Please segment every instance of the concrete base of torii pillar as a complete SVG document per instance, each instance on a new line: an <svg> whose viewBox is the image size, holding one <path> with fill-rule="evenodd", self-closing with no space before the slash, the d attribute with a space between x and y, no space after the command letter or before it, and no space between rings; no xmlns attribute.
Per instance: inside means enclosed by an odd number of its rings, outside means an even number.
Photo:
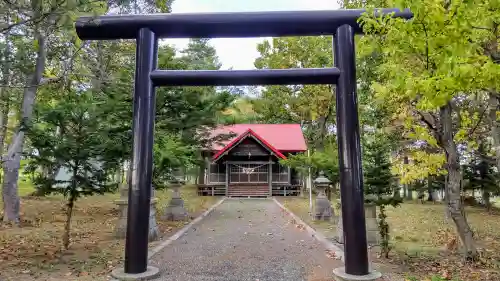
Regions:
<svg viewBox="0 0 500 281"><path fill-rule="evenodd" d="M382 273L375 271L370 271L368 274L364 275L355 275L347 274L345 271L345 267L341 267L333 270L334 280L339 281L374 281L382 277Z"/></svg>

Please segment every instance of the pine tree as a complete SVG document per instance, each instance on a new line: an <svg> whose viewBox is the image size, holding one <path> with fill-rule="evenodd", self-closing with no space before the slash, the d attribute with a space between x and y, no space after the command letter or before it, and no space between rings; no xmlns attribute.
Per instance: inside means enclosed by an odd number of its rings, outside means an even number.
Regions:
<svg viewBox="0 0 500 281"><path fill-rule="evenodd" d="M60 167L62 172L59 177L52 176L52 173L35 173L34 184L46 194L55 193L63 194L67 198L66 220L63 244L65 249L69 248L71 220L74 206L78 198L112 191L118 186L108 184L105 167L108 160L105 156L111 156L109 152L105 153L108 146L112 144L98 121L101 112L92 99L90 94L84 93L71 93L66 99L53 104L37 105L36 110L39 122L29 127L28 134L33 148L28 155L30 162L26 170L33 172L48 167Z"/></svg>
<svg viewBox="0 0 500 281"><path fill-rule="evenodd" d="M500 194L498 174L495 170L496 166L492 161L488 161L484 155L486 148L484 143L480 143L478 149L475 153L473 160L467 165L465 165L464 170L465 189L470 190L480 190L482 197L481 204L485 206L489 212L491 209L491 203L490 199L492 195L496 196Z"/></svg>
<svg viewBox="0 0 500 281"><path fill-rule="evenodd" d="M389 226L386 220L387 216L385 210L386 205L396 206L400 204L401 200L399 196L394 196L394 191L396 188L391 170L391 165L389 157L390 148L389 144L382 134L375 134L373 135L365 135L364 154L364 182L365 204L374 204L379 207L378 226L381 240L380 244L381 248L381 254L387 258L391 249L389 243Z"/></svg>
<svg viewBox="0 0 500 281"><path fill-rule="evenodd" d="M364 190L366 197L366 203L374 203L378 205L392 205L394 203L392 197L394 190L394 178L391 172L391 163L390 163L388 146L384 142L377 137L372 140L366 141L364 145L364 172Z"/></svg>

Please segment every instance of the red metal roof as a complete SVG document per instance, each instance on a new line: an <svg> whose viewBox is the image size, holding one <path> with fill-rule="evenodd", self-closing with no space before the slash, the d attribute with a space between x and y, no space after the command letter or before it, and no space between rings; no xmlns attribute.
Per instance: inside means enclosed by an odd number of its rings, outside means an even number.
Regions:
<svg viewBox="0 0 500 281"><path fill-rule="evenodd" d="M307 146L301 129L300 124L234 124L236 125L222 126L216 129L212 132L212 136L223 134L228 134L232 133L236 135L233 139L222 142L222 146L216 143L212 146L212 150L217 151L222 149L234 140L239 138L250 130L272 147L281 152L298 152L307 150Z"/></svg>
<svg viewBox="0 0 500 281"><path fill-rule="evenodd" d="M250 136L252 136L262 143L265 146L270 150L278 157L282 159L286 159L286 156L285 156L278 150L264 139L257 134L253 131L253 130L249 129L242 134L241 134L235 138L222 149L217 152L213 157L214 162L215 161L220 157L227 151L231 149L242 140Z"/></svg>

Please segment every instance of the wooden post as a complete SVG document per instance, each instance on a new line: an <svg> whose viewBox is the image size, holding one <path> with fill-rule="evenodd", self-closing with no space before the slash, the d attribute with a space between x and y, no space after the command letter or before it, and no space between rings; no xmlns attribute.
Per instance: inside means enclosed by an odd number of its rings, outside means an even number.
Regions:
<svg viewBox="0 0 500 281"><path fill-rule="evenodd" d="M272 191L272 156L269 157L268 172L268 178L269 192L269 196L273 196Z"/></svg>
<svg viewBox="0 0 500 281"><path fill-rule="evenodd" d="M225 165L226 163L226 172L225 189L225 196L228 196L229 184L229 173L230 173L229 169L229 165L226 161Z"/></svg>
<svg viewBox="0 0 500 281"><path fill-rule="evenodd" d="M291 169L289 165L288 167L288 183L291 188L292 186L292 182L291 173ZM293 190L292 187L291 190Z"/></svg>
<svg viewBox="0 0 500 281"><path fill-rule="evenodd" d="M205 155L204 162L204 183L207 184L210 182L211 164L207 157Z"/></svg>
<svg viewBox="0 0 500 281"><path fill-rule="evenodd" d="M206 160L204 156L202 154L203 160L202 164L201 162L198 168L199 170L198 175L196 181L196 183L197 185L206 184L205 178L206 170Z"/></svg>

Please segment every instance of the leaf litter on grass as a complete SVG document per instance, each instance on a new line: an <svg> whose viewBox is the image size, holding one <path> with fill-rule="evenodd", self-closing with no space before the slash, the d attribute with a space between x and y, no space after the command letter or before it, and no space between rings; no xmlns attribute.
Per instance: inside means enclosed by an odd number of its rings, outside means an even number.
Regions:
<svg viewBox="0 0 500 281"><path fill-rule="evenodd" d="M85 281L106 280L110 271L122 262L123 258L124 241L113 238L114 228L118 218L118 208L112 201L118 198L119 194L108 194L101 196L87 197L77 201L75 206L71 232L71 245L68 251L61 251L61 239L64 227L65 218L64 213L64 198L60 196L36 197L30 197L22 198L22 218L21 227L13 227L0 224L0 277L1 281L14 280L72 280ZM195 217L210 207L218 198L205 198L197 196L195 188L182 188L181 193L185 199L185 204L190 214ZM175 230L183 226L185 222L173 222L163 221L159 218L156 222L164 238L172 235ZM156 192L159 199L157 216L160 216L164 207L159 206L167 206L170 199L170 190ZM151 243L152 247L161 241Z"/></svg>
<svg viewBox="0 0 500 281"><path fill-rule="evenodd" d="M487 212L483 209L466 207L467 218L474 232L480 253L480 259L474 263L465 263L460 250L460 243L453 222L445 218L445 206L441 204L423 204L411 202L405 202L400 208L387 208L388 221L391 232L391 244L394 248L389 259L380 258L377 253L377 248L371 251L371 261L380 264L387 264L402 281L406 274L413 274L422 280L433 275L454 278L465 281L467 280L496 281L500 280L500 211ZM329 224L333 223L318 223L311 221L309 213L309 198L278 198L282 203L291 211L317 230L322 232L326 236L336 235L334 231L336 227Z"/></svg>

